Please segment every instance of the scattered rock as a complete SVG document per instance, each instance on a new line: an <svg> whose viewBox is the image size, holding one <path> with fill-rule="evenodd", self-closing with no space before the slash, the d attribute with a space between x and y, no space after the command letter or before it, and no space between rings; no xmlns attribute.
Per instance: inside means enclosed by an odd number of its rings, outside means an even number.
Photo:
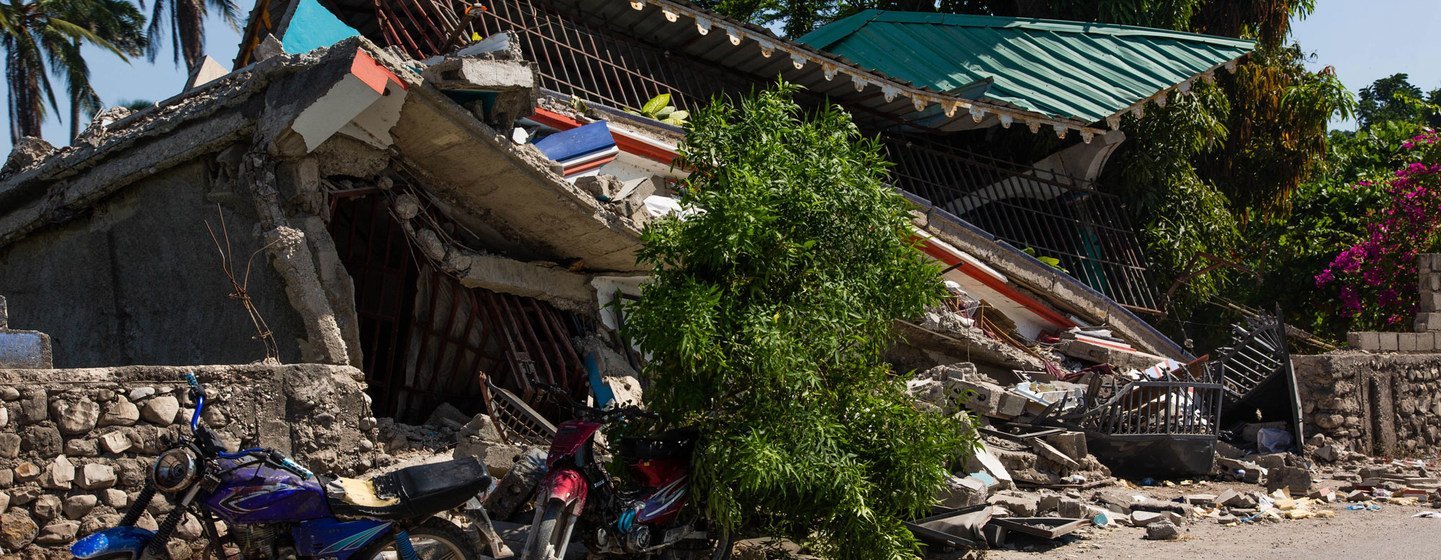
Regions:
<svg viewBox="0 0 1441 560"><path fill-rule="evenodd" d="M53 521L45 526L36 538L34 542L38 544L51 546L68 544L74 540L78 531L80 524L75 521Z"/></svg>
<svg viewBox="0 0 1441 560"><path fill-rule="evenodd" d="M76 475L76 467L63 455L56 458L48 468L46 474L42 479L41 483L43 487L50 489L63 490L69 490Z"/></svg>
<svg viewBox="0 0 1441 560"><path fill-rule="evenodd" d="M39 498L39 496L43 495L43 491L39 488L30 486L13 489L10 491L11 501L12 505L19 506L23 506L32 502Z"/></svg>
<svg viewBox="0 0 1441 560"><path fill-rule="evenodd" d="M41 521L50 521L59 518L63 512L63 507L62 500L57 496L50 494L43 494L36 499L32 508L32 514Z"/></svg>
<svg viewBox="0 0 1441 560"><path fill-rule="evenodd" d="M64 514L66 518L74 520L79 520L86 516L99 502L96 496L88 494L81 494L67 498L64 502L62 508Z"/></svg>
<svg viewBox="0 0 1441 560"><path fill-rule="evenodd" d="M1168 521L1162 521L1146 526L1147 533L1145 538L1149 540L1174 540L1180 538L1180 531L1177 526Z"/></svg>
<svg viewBox="0 0 1441 560"><path fill-rule="evenodd" d="M8 176L39 164L55 152L54 146L40 138L26 136L16 142L4 164L0 168L0 176Z"/></svg>
<svg viewBox="0 0 1441 560"><path fill-rule="evenodd" d="M131 389L128 393L128 399L131 401L138 401L156 394L156 389L152 387L140 387Z"/></svg>
<svg viewBox="0 0 1441 560"><path fill-rule="evenodd" d="M98 449L96 441L91 439L72 439L65 442L63 452L65 456L84 457L93 457L98 455Z"/></svg>
<svg viewBox="0 0 1441 560"><path fill-rule="evenodd" d="M127 493L121 490L114 488L110 488L100 492L100 498L103 503L108 506L118 510L125 507L129 502L129 498Z"/></svg>
<svg viewBox="0 0 1441 560"><path fill-rule="evenodd" d="M134 404L122 396L108 406L104 414L99 421L99 426L130 426L135 424L140 418L139 408Z"/></svg>
<svg viewBox="0 0 1441 560"><path fill-rule="evenodd" d="M148 422L162 426L167 426L174 423L180 408L178 400L174 396L164 395L152 399L146 402L141 410L141 417Z"/></svg>
<svg viewBox="0 0 1441 560"><path fill-rule="evenodd" d="M80 471L79 479L77 482L81 487L87 490L92 490L108 488L114 485L117 480L117 476L113 467L105 464L95 463L85 464Z"/></svg>
<svg viewBox="0 0 1441 560"><path fill-rule="evenodd" d="M42 425L33 425L25 428L23 432L22 451L32 452L43 458L55 457L63 452L63 440L58 428Z"/></svg>
<svg viewBox="0 0 1441 560"><path fill-rule="evenodd" d="M118 454L130 449L133 445L130 439L125 433L118 431L114 431L101 436L100 441L101 446L109 453Z"/></svg>
<svg viewBox="0 0 1441 560"><path fill-rule="evenodd" d="M1285 487L1294 495L1304 496L1310 491L1313 483L1310 470L1299 467L1283 467L1269 469L1266 479L1266 487L1268 492L1272 492Z"/></svg>
<svg viewBox="0 0 1441 560"><path fill-rule="evenodd" d="M18 457L21 447L21 435L12 433L0 433L0 458L12 459Z"/></svg>
<svg viewBox="0 0 1441 560"><path fill-rule="evenodd" d="M200 538L203 533L203 527L197 518L186 512L182 521L176 528L176 536L184 540L192 540Z"/></svg>
<svg viewBox="0 0 1441 560"><path fill-rule="evenodd" d="M51 403L51 414L58 426L61 433L65 435L81 435L87 433L97 425L100 414L99 405L89 400L81 400L77 402L71 402L57 399Z"/></svg>
<svg viewBox="0 0 1441 560"><path fill-rule="evenodd" d="M1011 494L998 494L988 498L988 503L1003 507L1015 517L1031 517L1036 515L1039 508L1039 500L1033 497Z"/></svg>
<svg viewBox="0 0 1441 560"><path fill-rule="evenodd" d="M28 513L23 511L14 511L9 513L0 514L0 549L15 551L23 549L33 541L38 534L39 528L33 521Z"/></svg>

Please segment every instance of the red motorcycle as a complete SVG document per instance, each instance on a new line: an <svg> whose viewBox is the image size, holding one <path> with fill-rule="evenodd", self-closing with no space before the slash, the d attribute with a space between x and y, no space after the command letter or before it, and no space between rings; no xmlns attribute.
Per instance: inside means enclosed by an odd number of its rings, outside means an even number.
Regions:
<svg viewBox="0 0 1441 560"><path fill-rule="evenodd" d="M703 519L685 509L690 497L691 460L697 436L694 429L679 429L644 438L620 438L615 447L633 482L618 489L602 464L596 461L595 436L606 424L656 416L633 406L604 410L568 403L565 391L549 385L544 388L574 413L574 419L561 423L547 454L547 472L540 485L534 502L535 518L520 560L558 560L564 558L576 524L582 524L591 533L585 541L590 553L603 557L659 558L665 560L728 560L732 545L729 533L709 534Z"/></svg>

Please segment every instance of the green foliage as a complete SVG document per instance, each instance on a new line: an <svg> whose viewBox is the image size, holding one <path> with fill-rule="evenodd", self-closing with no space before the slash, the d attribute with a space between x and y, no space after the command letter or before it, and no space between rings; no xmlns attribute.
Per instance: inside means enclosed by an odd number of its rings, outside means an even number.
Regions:
<svg viewBox="0 0 1441 560"><path fill-rule="evenodd" d="M99 108L99 98L89 83L90 72L82 53L82 45L94 45L125 60L140 53L146 44L141 32L145 19L133 5L120 0L13 0L0 4L0 46L5 50L11 138L13 142L23 136L40 136L42 123L47 115L46 104L58 111L58 103L50 77L52 73L65 79L67 98L85 112L93 112Z"/></svg>
<svg viewBox="0 0 1441 560"><path fill-rule="evenodd" d="M684 126L689 116L689 112L677 109L669 104L671 97L670 93L663 93L647 101L639 111L631 111L632 113L665 123L677 126Z"/></svg>
<svg viewBox="0 0 1441 560"><path fill-rule="evenodd" d="M639 259L654 268L654 280L628 309L627 332L649 356L647 402L672 425L698 424L704 431L696 456L695 488L708 518L728 528L754 528L803 540L829 558L868 560L915 557L918 546L901 522L928 509L953 460L972 446L973 436L959 420L916 410L903 382L881 359L892 340L893 320L917 316L945 294L936 269L913 245L907 202L885 184L887 165L875 140L863 139L847 113L832 106L806 116L792 99L797 87L784 84L736 103L721 100L695 114L680 149L682 162L693 171L681 188L681 204L698 212L654 221L645 230Z"/></svg>
<svg viewBox="0 0 1441 560"><path fill-rule="evenodd" d="M1441 88L1435 89L1424 95L1420 88L1410 83L1407 73L1398 73L1391 76L1376 80L1373 84L1360 90L1357 118L1359 128L1366 129L1380 123L1393 122L1418 123L1433 127L1441 126L1441 113L1436 105L1441 104Z"/></svg>

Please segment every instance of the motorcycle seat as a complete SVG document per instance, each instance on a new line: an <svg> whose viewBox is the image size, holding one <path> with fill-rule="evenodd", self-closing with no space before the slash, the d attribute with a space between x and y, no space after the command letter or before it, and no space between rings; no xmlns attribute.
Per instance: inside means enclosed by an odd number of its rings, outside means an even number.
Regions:
<svg viewBox="0 0 1441 560"><path fill-rule="evenodd" d="M406 519L423 518L458 507L488 488L491 480L485 465L476 458L464 458L442 462L408 467L379 476L369 482L352 479L336 479L325 486L333 514L339 517L358 517L376 519Z"/></svg>
<svg viewBox="0 0 1441 560"><path fill-rule="evenodd" d="M623 457L635 460L652 460L682 458L688 458L693 451L699 431L694 428L679 428L670 430L648 437L629 437L621 438L618 443L618 452Z"/></svg>

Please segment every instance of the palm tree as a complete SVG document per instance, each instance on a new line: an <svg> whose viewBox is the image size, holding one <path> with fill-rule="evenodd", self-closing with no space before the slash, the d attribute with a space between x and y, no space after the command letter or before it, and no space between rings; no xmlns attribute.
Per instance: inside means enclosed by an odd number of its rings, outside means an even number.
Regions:
<svg viewBox="0 0 1441 560"><path fill-rule="evenodd" d="M168 21L170 40L173 47L175 65L179 65L182 58L188 71L194 70L204 55L205 39L204 22L211 8L217 10L224 21L233 28L239 28L238 7L234 0L154 0L148 30L149 45L147 52L149 60L154 61L159 52L163 29ZM145 0L140 0L141 9L145 8Z"/></svg>
<svg viewBox="0 0 1441 560"><path fill-rule="evenodd" d="M41 126L46 116L46 101L53 110L59 110L50 76L51 72L65 79L69 100L82 108L99 106L99 100L89 82L89 69L81 54L82 44L96 45L127 61L129 55L138 55L144 48L144 38L139 31L143 25L143 16L132 6L120 0L11 0L0 4L0 45L5 51L5 70L9 97L8 110L12 143L25 136L41 137Z"/></svg>

